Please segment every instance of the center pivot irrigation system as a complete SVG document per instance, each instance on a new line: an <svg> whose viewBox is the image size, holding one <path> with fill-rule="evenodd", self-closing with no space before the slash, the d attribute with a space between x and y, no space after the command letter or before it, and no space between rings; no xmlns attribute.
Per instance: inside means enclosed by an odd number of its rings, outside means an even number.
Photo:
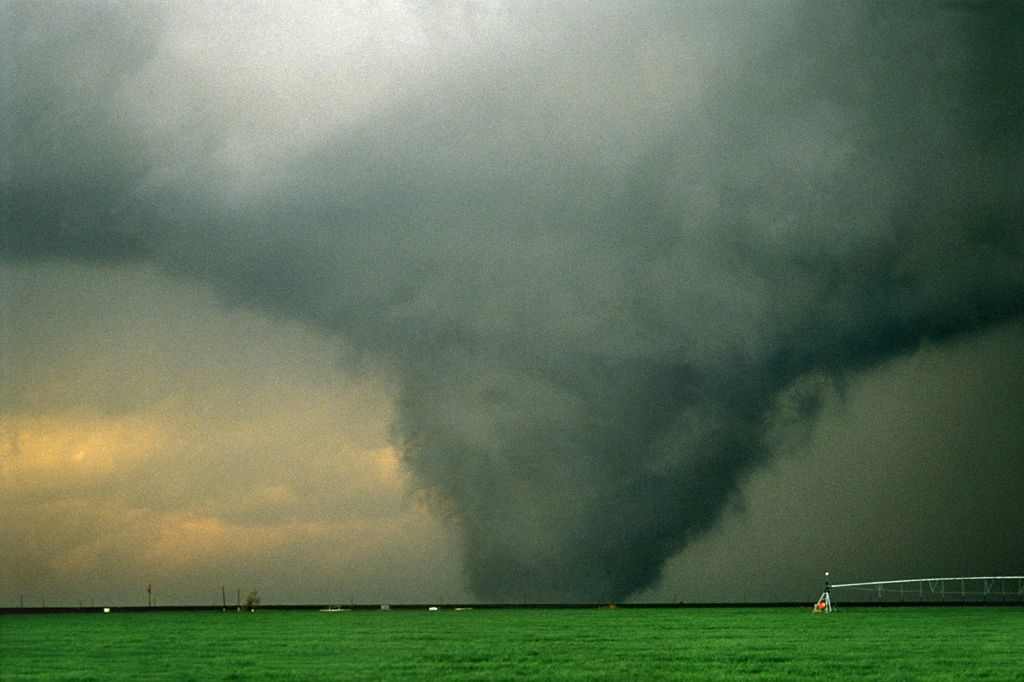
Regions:
<svg viewBox="0 0 1024 682"><path fill-rule="evenodd" d="M813 607L814 613L832 613L834 609L830 591L842 588L869 594L881 601L949 602L1024 602L1024 575L924 578L829 584L829 572L825 572L825 589Z"/></svg>

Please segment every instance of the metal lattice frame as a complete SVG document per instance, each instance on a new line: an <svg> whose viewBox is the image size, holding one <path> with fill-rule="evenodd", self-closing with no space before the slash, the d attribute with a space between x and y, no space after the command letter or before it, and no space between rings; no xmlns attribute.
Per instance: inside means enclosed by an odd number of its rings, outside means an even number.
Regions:
<svg viewBox="0 0 1024 682"><path fill-rule="evenodd" d="M901 600L915 597L921 601L937 599L942 602L958 598L962 601L991 601L995 600L1024 602L1024 575L1009 575L1007 576L971 576L903 579L832 584L826 583L824 591L814 607L815 612L830 612L834 610L830 596L830 589L848 589L871 593L879 599L896 596Z"/></svg>

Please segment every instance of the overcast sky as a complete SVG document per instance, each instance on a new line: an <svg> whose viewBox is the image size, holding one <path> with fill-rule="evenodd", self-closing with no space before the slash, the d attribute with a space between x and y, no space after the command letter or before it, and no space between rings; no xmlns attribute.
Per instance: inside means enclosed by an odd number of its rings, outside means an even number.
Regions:
<svg viewBox="0 0 1024 682"><path fill-rule="evenodd" d="M2 227L0 281L0 604L145 603L147 583L163 603L216 603L221 590L258 588L269 602L814 599L826 568L843 580L1020 573L1024 559L1024 88L1024 15L1014 2L938 3L86 3L0 3Z"/></svg>

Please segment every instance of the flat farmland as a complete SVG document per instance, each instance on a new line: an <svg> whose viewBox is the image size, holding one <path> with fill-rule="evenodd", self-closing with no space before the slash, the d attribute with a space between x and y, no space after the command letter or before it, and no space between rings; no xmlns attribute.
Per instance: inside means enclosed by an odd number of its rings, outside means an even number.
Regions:
<svg viewBox="0 0 1024 682"><path fill-rule="evenodd" d="M232 680L389 679L599 679L784 680L809 679L910 680L1024 680L1024 607L850 607L833 614L810 614L810 608L517 609L350 611L335 612L272 610L250 612L183 611L39 614L0 615L0 680Z"/></svg>

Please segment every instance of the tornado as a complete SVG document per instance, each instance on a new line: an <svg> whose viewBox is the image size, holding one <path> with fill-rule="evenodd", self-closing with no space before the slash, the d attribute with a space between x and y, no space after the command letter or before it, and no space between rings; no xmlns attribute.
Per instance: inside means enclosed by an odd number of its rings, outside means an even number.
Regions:
<svg viewBox="0 0 1024 682"><path fill-rule="evenodd" d="M486 601L616 601L656 583L665 561L714 528L723 511L741 498L745 477L775 456L773 433L815 418L824 387L893 358L1022 316L1024 304L1024 16L1014 3L606 3L596 7L394 2L307 8L276 2L242 8L194 3L134 6L14 2L2 7L3 263L74 261L109 267L135 262L207 286L226 301L308 326L373 362L395 387L393 439L414 482L461 531L468 585Z"/></svg>

